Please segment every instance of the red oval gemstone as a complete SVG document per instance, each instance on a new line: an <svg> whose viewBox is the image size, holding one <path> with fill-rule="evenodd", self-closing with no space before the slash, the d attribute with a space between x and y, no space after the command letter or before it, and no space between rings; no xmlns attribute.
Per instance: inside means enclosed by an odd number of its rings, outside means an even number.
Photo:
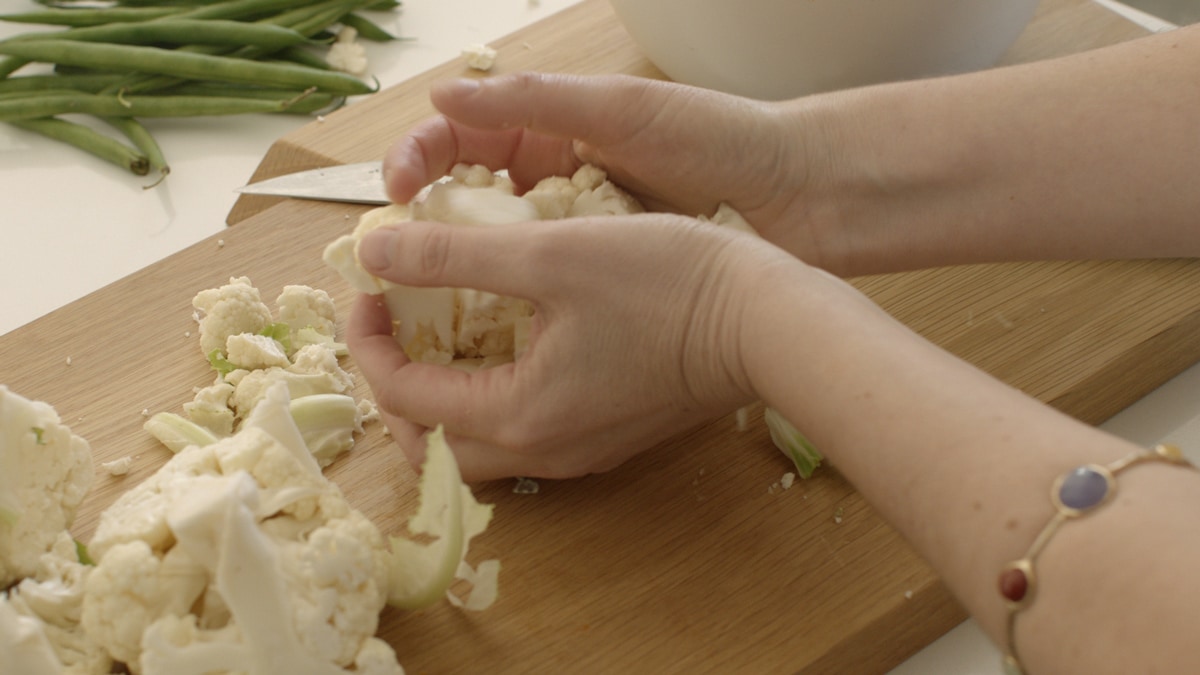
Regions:
<svg viewBox="0 0 1200 675"><path fill-rule="evenodd" d="M1001 573L999 580L999 589L1002 596L1011 602L1017 603L1022 601L1025 597L1029 586L1027 577L1023 570L1014 567L1007 569Z"/></svg>

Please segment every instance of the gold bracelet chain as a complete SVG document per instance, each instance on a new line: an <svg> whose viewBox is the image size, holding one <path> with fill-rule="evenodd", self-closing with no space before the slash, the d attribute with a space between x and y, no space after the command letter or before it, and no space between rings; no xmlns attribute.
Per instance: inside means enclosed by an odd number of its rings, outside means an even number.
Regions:
<svg viewBox="0 0 1200 675"><path fill-rule="evenodd" d="M1057 478L1051 490L1051 500L1057 512L1039 533L1023 557L1005 565L999 577L999 589L1007 607L1005 669L1007 675L1025 675L1015 645L1015 629L1018 614L1030 605L1035 595L1037 580L1035 564L1037 558L1054 534L1062 524L1093 512L1114 498L1117 486L1116 476L1128 467L1148 461L1160 461L1175 465L1194 468L1177 446L1162 443L1154 448L1139 450L1106 465L1088 464L1080 466Z"/></svg>

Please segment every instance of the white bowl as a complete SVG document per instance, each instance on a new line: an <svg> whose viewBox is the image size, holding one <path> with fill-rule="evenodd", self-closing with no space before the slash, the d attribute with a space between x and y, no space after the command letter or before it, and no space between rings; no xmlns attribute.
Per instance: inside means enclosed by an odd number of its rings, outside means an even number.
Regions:
<svg viewBox="0 0 1200 675"><path fill-rule="evenodd" d="M669 77L677 81L751 97L776 100L862 85L977 70L993 65L1015 41L1030 20L1040 0L610 0L617 15L646 56Z"/></svg>

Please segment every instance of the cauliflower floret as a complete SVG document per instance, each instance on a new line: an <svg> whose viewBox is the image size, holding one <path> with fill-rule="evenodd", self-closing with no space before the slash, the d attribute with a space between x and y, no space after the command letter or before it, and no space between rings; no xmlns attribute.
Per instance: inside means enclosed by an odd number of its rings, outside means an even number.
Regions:
<svg viewBox="0 0 1200 675"><path fill-rule="evenodd" d="M272 323L271 309L262 301L260 294L247 277L230 278L229 283L223 286L202 291L193 298L193 305L202 315L199 328L201 349L206 358L215 351L219 352L225 349L229 336L245 333L259 334Z"/></svg>
<svg viewBox="0 0 1200 675"><path fill-rule="evenodd" d="M325 57L328 64L336 70L359 76L365 75L368 69L368 61L365 47L356 41L357 35L357 30L348 26L344 26L339 30L336 40L330 47Z"/></svg>
<svg viewBox="0 0 1200 675"><path fill-rule="evenodd" d="M112 661L99 644L85 633L81 625L82 601L86 579L91 568L79 562L75 543L68 533L62 532L51 551L41 556L36 574L9 590L7 603L15 613L38 622L57 663L54 675L105 675L111 671ZM29 673L33 671L16 668L16 672ZM0 655L9 653L0 647Z"/></svg>
<svg viewBox="0 0 1200 675"><path fill-rule="evenodd" d="M287 324L294 335L303 328L311 328L321 334L332 338L335 334L335 303L326 291L303 285L286 285L275 301L279 321Z"/></svg>
<svg viewBox="0 0 1200 675"><path fill-rule="evenodd" d="M45 624L34 617L22 614L13 607L4 593L0 593L0 655L3 655L5 666L23 675L61 675L64 666L57 656L46 634Z"/></svg>
<svg viewBox="0 0 1200 675"><path fill-rule="evenodd" d="M508 194L513 194L513 186L508 179L493 172L483 165L474 165L463 163L458 163L452 167L449 175L452 183L456 183L469 188L496 188Z"/></svg>
<svg viewBox="0 0 1200 675"><path fill-rule="evenodd" d="M236 387L229 402L239 418L245 418L263 398L271 386L279 381L285 383L292 398L321 394L347 394L352 391L354 383L353 376L341 368L338 363L336 353L330 347L319 345L307 345L296 353L290 366L247 371L235 371L226 376L226 380Z"/></svg>
<svg viewBox="0 0 1200 675"><path fill-rule="evenodd" d="M34 573L41 555L51 550L58 537L72 525L77 509L95 480L90 447L86 440L72 433L49 404L25 399L0 384L0 589Z"/></svg>
<svg viewBox="0 0 1200 675"><path fill-rule="evenodd" d="M175 455L157 474L124 495L103 515L91 548L97 563L86 584L82 613L84 626L106 650L135 673L185 675L248 670L266 675L300 672L333 675L361 662L384 674L402 672L373 639L388 594L389 554L382 533L364 516L350 507L338 487L323 477L289 414L286 387L278 383L233 436L204 447L192 446Z"/></svg>
<svg viewBox="0 0 1200 675"><path fill-rule="evenodd" d="M607 173L595 165L587 164L580 167L570 178L572 185L581 192L589 190L594 190L602 186L607 180Z"/></svg>
<svg viewBox="0 0 1200 675"><path fill-rule="evenodd" d="M235 420L235 413L229 406L231 397L235 386L219 378L212 385L199 389L196 393L192 401L183 405L184 410L190 420L219 436L227 436L232 434Z"/></svg>
<svg viewBox="0 0 1200 675"><path fill-rule="evenodd" d="M575 201L568 213L568 217L601 216L626 215L644 212L644 208L639 202L626 192L611 182L606 181L594 189L583 190Z"/></svg>
<svg viewBox="0 0 1200 675"><path fill-rule="evenodd" d="M291 365L282 345L272 337L250 333L243 333L235 335L230 335L226 341L225 350L227 360L240 369L254 370L275 367L286 367Z"/></svg>
<svg viewBox="0 0 1200 675"><path fill-rule="evenodd" d="M541 180L531 189L521 196L534 204L538 211L541 219L546 220L565 218L581 192L580 188L574 184L570 178L563 176L552 176Z"/></svg>

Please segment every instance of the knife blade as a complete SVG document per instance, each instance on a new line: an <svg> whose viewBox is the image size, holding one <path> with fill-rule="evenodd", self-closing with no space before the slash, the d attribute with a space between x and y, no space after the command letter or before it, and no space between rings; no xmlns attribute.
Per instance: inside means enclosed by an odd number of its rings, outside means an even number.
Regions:
<svg viewBox="0 0 1200 675"><path fill-rule="evenodd" d="M362 204L382 205L391 203L386 194L382 174L382 162L374 161L321 168L292 173L249 184L237 189L240 194L283 197Z"/></svg>

